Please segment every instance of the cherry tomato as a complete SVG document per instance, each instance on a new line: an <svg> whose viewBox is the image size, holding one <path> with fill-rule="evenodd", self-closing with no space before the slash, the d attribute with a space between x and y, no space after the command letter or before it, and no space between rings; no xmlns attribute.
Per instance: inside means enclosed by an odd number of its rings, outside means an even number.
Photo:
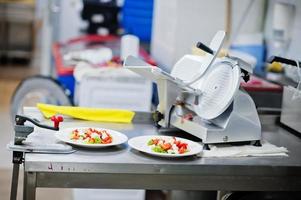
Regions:
<svg viewBox="0 0 301 200"><path fill-rule="evenodd" d="M112 138L110 137L106 137L103 141L104 144L108 144L112 142Z"/></svg>
<svg viewBox="0 0 301 200"><path fill-rule="evenodd" d="M95 139L94 138L90 138L89 141L91 143L95 143Z"/></svg>
<svg viewBox="0 0 301 200"><path fill-rule="evenodd" d="M182 147L179 149L179 154L182 154L186 152L186 148Z"/></svg>
<svg viewBox="0 0 301 200"><path fill-rule="evenodd" d="M153 144L156 145L158 144L159 140L160 139L152 139Z"/></svg>
<svg viewBox="0 0 301 200"><path fill-rule="evenodd" d="M187 143L180 143L180 146L179 144L178 148L182 148L183 146L186 150L188 145Z"/></svg>
<svg viewBox="0 0 301 200"><path fill-rule="evenodd" d="M169 143L165 143L160 146L166 151L170 149L171 149L172 145Z"/></svg>

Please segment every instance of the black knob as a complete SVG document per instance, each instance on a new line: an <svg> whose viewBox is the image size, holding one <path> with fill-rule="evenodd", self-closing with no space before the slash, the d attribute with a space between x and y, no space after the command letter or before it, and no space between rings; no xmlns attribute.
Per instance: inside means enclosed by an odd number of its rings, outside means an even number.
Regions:
<svg viewBox="0 0 301 200"><path fill-rule="evenodd" d="M250 79L250 75L247 71L242 69L241 71L242 71L243 76L242 77L245 82L248 82Z"/></svg>
<svg viewBox="0 0 301 200"><path fill-rule="evenodd" d="M156 110L153 114L153 119L156 125L158 125L158 122L162 120L164 117L164 116L161 112L157 111Z"/></svg>
<svg viewBox="0 0 301 200"><path fill-rule="evenodd" d="M201 42L198 42L196 46L197 48L201 49L206 52L213 55L214 53L214 51L212 49Z"/></svg>

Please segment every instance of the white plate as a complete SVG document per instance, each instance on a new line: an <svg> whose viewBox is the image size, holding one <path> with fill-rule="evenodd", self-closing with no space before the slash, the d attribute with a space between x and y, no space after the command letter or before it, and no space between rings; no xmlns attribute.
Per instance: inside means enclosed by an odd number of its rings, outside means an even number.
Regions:
<svg viewBox="0 0 301 200"><path fill-rule="evenodd" d="M151 147L147 145L148 141L152 139L157 138L167 140L168 140L174 137L168 136L162 136L154 135L151 135L147 136L140 136L132 138L128 141L129 146L139 151L152 155L162 157L179 157L190 156L198 154L202 151L202 146L199 144L190 140L185 139L183 138L175 137L177 141L178 140L179 140L188 144L188 146L189 152L187 152L183 154L175 154L159 153L152 151Z"/></svg>
<svg viewBox="0 0 301 200"><path fill-rule="evenodd" d="M117 131L112 130L103 128L89 127L75 127L71 128L68 128L60 130L55 134L57 138L58 139L64 142L75 145L83 147L94 148L99 148L113 146L118 145L124 143L128 140L127 136ZM70 134L71 134L73 130L77 129L80 131L84 129L87 129L90 128L98 130L106 130L112 137L112 143L106 144L85 144L80 141L74 141L70 139Z"/></svg>

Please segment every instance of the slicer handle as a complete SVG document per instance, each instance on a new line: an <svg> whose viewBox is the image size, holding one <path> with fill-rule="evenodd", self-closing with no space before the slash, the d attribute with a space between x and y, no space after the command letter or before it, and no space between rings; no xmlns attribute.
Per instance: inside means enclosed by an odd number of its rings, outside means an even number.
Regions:
<svg viewBox="0 0 301 200"><path fill-rule="evenodd" d="M285 64L291 65L293 66L297 66L296 60L289 59L277 56L272 56L268 58L267 61L268 63L279 62ZM299 64L300 66L301 64L300 60L299 62L298 60Z"/></svg>
<svg viewBox="0 0 301 200"><path fill-rule="evenodd" d="M214 51L212 49L201 42L198 42L196 46L197 48L201 49L206 52L213 55L214 53Z"/></svg>
<svg viewBox="0 0 301 200"><path fill-rule="evenodd" d="M47 126L49 125L41 124L38 120L30 118L26 116L18 115L16 115L15 118L16 125L24 125L25 122L28 121L41 128L42 128L58 131L59 129L58 124L57 127ZM62 121L61 119L60 121Z"/></svg>

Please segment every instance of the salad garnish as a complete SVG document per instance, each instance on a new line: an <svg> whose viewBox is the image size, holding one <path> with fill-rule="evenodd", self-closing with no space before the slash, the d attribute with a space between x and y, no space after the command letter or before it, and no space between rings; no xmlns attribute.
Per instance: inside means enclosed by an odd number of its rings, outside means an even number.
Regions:
<svg viewBox="0 0 301 200"><path fill-rule="evenodd" d="M112 143L113 138L112 137L108 132L107 130L103 130L99 129L99 130L91 128L86 128L88 129L79 130L77 129L73 130L70 136L70 139L77 142L87 144L108 144Z"/></svg>
<svg viewBox="0 0 301 200"><path fill-rule="evenodd" d="M166 139L158 138L154 138L149 140L147 144L147 145L151 147L152 151L159 153L176 154L183 154L187 152L189 152L188 145L187 143L180 141L182 140L177 140L174 136L173 138L165 140Z"/></svg>

